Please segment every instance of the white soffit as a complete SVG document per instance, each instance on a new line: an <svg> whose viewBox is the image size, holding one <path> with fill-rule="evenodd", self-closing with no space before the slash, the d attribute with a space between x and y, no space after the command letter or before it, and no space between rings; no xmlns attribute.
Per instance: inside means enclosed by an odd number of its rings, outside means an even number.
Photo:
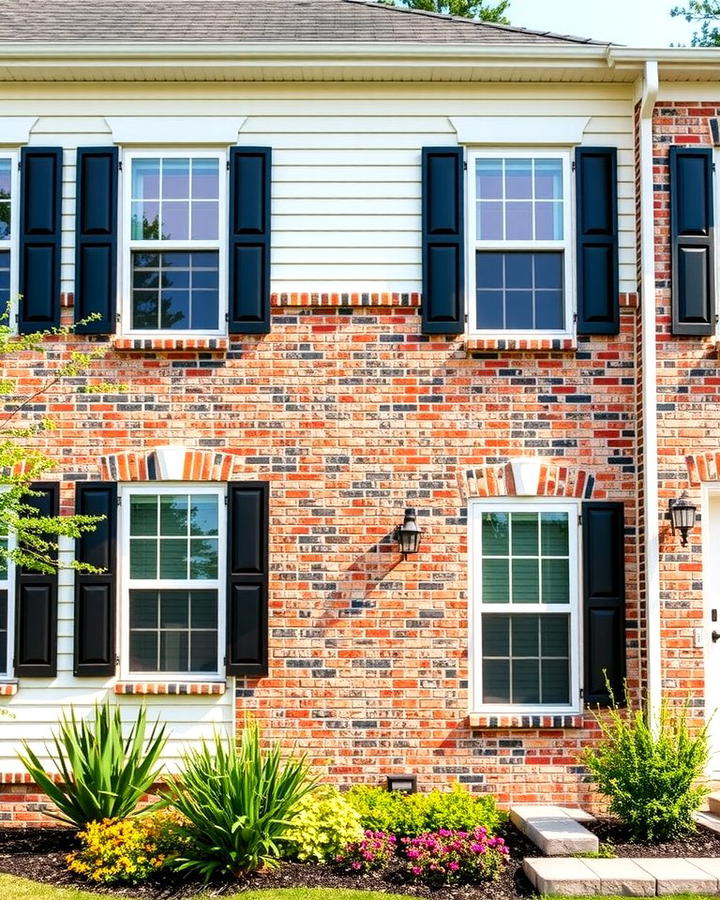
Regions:
<svg viewBox="0 0 720 900"><path fill-rule="evenodd" d="M459 144L511 145L557 145L570 146L582 143L583 136L590 117L534 117L530 116L514 117L448 117L457 134Z"/></svg>
<svg viewBox="0 0 720 900"><path fill-rule="evenodd" d="M37 117L27 117L12 116L8 117L0 117L0 144L7 145L23 145L28 143L31 130L37 122Z"/></svg>
<svg viewBox="0 0 720 900"><path fill-rule="evenodd" d="M112 132L114 142L120 144L171 145L193 144L224 145L237 144L238 133L245 123L247 117L234 117L230 118L202 116L173 117L169 116L135 116L131 117L105 117Z"/></svg>

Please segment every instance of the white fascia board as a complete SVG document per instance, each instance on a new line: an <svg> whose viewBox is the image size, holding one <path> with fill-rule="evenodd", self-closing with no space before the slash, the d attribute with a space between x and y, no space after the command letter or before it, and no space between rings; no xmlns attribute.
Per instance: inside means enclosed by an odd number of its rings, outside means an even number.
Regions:
<svg viewBox="0 0 720 900"><path fill-rule="evenodd" d="M573 146L581 143L590 117L569 117L552 119L548 117L519 116L515 118L475 116L477 117L449 117L449 121L456 132L459 144L478 145L519 145L523 144Z"/></svg>
<svg viewBox="0 0 720 900"><path fill-rule="evenodd" d="M37 120L36 116L31 117L15 116L4 116L0 118L0 145L9 146L20 146L28 143L30 134Z"/></svg>
<svg viewBox="0 0 720 900"><path fill-rule="evenodd" d="M106 117L106 121L112 132L114 142L123 145L175 145L188 143L197 144L228 145L237 143L238 133L246 121L246 117L192 117L192 132L188 131L188 117L153 116Z"/></svg>

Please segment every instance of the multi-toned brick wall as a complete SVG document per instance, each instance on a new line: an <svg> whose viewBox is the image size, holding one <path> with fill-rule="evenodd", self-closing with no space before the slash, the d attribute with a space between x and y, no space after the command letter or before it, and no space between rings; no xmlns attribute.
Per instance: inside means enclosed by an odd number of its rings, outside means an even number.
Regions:
<svg viewBox="0 0 720 900"><path fill-rule="evenodd" d="M690 479L687 457L717 450L720 431L720 370L714 338L675 336L671 335L671 271L669 149L672 145L713 146L709 120L720 115L720 95L716 103L664 100L657 103L653 116L657 330L657 395L660 513L662 517L669 501L686 489L698 509L698 524L701 510L701 481L717 480L705 470ZM705 655L704 636L702 524L691 533L687 547L682 547L678 536L672 536L669 521L661 517L660 544L663 683L667 696L689 700L701 719L705 710Z"/></svg>
<svg viewBox="0 0 720 900"><path fill-rule="evenodd" d="M271 334L232 340L218 349L130 349L116 341L85 381L113 380L130 386L125 394L64 393L34 405L33 415L53 417L58 427L38 443L55 458L63 481L63 508L72 509L74 481L103 477L100 455L133 451L141 455L168 443L226 452L234 456L234 478L270 480L270 664L267 678L236 681L236 721L249 709L260 718L266 736L308 750L313 761L336 783L379 782L386 773L416 772L421 789L458 780L476 790L495 792L500 800L587 803L590 790L578 755L594 734L591 716L490 721L469 719L467 493L509 490L496 485L509 457L542 456L557 465L542 475L543 492L625 501L626 510L627 634L630 678L637 684L639 632L636 523L636 295L622 295L621 332L617 337L579 338L574 349L481 350L469 353L462 339L421 336L417 295L275 296ZM390 537L406 506L415 506L424 533L420 553L403 561ZM12 365L24 391L30 389L80 339L55 340L48 366L29 353ZM21 808L15 789L0 800L0 814ZM181 704L188 699L177 695L163 702Z"/></svg>

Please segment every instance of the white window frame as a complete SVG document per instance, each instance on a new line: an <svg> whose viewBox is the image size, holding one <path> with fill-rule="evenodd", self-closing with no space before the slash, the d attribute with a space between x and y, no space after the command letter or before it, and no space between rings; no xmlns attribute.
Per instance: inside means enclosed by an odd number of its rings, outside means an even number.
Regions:
<svg viewBox="0 0 720 900"><path fill-rule="evenodd" d="M228 246L227 219L229 176L227 169L228 151L191 149L181 150L158 149L148 150L135 150L122 152L120 226L122 253L120 269L121 323L121 332L131 337L150 338L199 339L226 335L228 306L227 261ZM217 159L219 168L218 229L218 240L171 240L165 241L133 240L131 236L132 214L131 203L133 162L137 159L152 159L156 158ZM218 251L218 328L214 330L168 329L132 329L132 252L143 251L165 253L176 251Z"/></svg>
<svg viewBox="0 0 720 900"><path fill-rule="evenodd" d="M575 240L574 219L575 200L572 173L572 153L571 149L539 150L530 147L522 150L499 148L468 151L467 232L468 336L514 340L532 338L570 338L574 336L576 316L575 260L574 255ZM513 241L505 240L479 241L477 232L476 160L490 158L513 159L561 159L563 167L563 239L550 241ZM563 251L564 328L554 330L527 329L523 330L477 329L476 265L476 251L510 252L515 251L539 252L545 250Z"/></svg>
<svg viewBox="0 0 720 900"><path fill-rule="evenodd" d="M9 159L11 168L11 233L9 242L4 241L0 242L0 250L10 251L10 302L9 319L5 324L9 325L13 332L17 331L19 280L19 212L20 208L19 195L20 186L19 171L19 152L12 150L0 150L0 159Z"/></svg>
<svg viewBox="0 0 720 900"><path fill-rule="evenodd" d="M581 612L582 608L580 566L581 557L580 501L549 501L521 498L472 499L468 505L469 601L470 639L469 643L470 697L470 713L498 715L567 715L580 713L582 709L581 691L582 631ZM568 514L569 554L569 604L546 604L540 603L518 604L488 604L492 611L501 614L524 613L536 614L549 613L570 614L570 703L565 705L521 704L488 704L482 702L482 554L481 535L482 515L488 512L562 512Z"/></svg>
<svg viewBox="0 0 720 900"><path fill-rule="evenodd" d="M120 640L120 680L151 682L155 681L204 682L221 680L225 678L226 584L227 525L225 513L227 498L226 484L199 484L192 482L173 482L122 484L118 486L119 506L119 557L120 561L119 582ZM130 496L139 495L201 494L212 495L218 497L218 578L213 580L169 579L145 580L131 580L129 571L130 553ZM134 671L130 669L130 634L129 593L131 589L166 590L218 590L218 669L214 672L176 672Z"/></svg>
<svg viewBox="0 0 720 900"><path fill-rule="evenodd" d="M14 679L13 674L15 635L15 575L16 565L11 561L7 559L7 575L5 579L0 578L0 590L7 590L7 651L4 672L0 671L0 683ZM15 537L10 532L7 536L9 549L13 549L15 545Z"/></svg>

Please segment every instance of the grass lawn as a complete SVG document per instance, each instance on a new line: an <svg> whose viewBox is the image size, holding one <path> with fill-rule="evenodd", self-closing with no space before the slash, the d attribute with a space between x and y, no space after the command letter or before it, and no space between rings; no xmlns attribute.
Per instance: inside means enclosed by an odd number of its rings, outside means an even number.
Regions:
<svg viewBox="0 0 720 900"><path fill-rule="evenodd" d="M223 898L223 900L408 900L408 898L386 893L330 889L293 888L269 890L247 891ZM59 888L8 875L0 874L0 899L5 900L101 900L110 896L75 889ZM202 900L202 895L198 895L197 900Z"/></svg>

